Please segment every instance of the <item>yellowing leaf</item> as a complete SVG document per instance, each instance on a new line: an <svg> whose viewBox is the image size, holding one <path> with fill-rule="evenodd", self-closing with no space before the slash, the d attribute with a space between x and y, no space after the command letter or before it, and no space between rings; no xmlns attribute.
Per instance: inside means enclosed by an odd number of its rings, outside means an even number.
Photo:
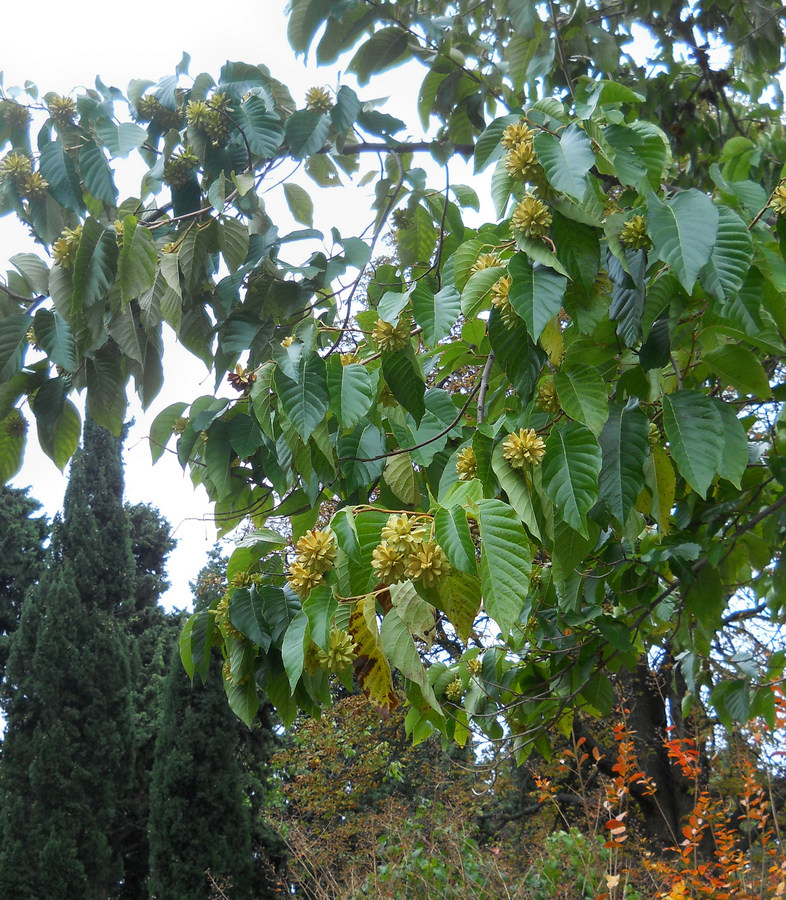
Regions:
<svg viewBox="0 0 786 900"><path fill-rule="evenodd" d="M373 595L369 595L365 600L356 604L350 616L348 632L356 643L356 657L354 663L355 677L363 692L386 720L392 711L400 704L393 688L391 669L379 645L379 635L373 615L374 601ZM373 633L369 626L369 617L372 621ZM367 615L370 608L371 616Z"/></svg>

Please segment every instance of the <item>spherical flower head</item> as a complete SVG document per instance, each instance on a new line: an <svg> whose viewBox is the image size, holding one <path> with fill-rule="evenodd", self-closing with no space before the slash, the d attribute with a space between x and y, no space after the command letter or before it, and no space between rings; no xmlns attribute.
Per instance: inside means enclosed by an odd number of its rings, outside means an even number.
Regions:
<svg viewBox="0 0 786 900"><path fill-rule="evenodd" d="M80 223L75 229L65 228L60 237L54 244L52 248L52 252L55 262L63 268L69 269L73 268L82 232L82 227Z"/></svg>
<svg viewBox="0 0 786 900"><path fill-rule="evenodd" d="M779 182L773 193L769 204L779 216L786 213L786 179Z"/></svg>
<svg viewBox="0 0 786 900"><path fill-rule="evenodd" d="M21 195L31 200L42 200L46 195L49 184L43 177L40 172L31 172L25 179L19 190Z"/></svg>
<svg viewBox="0 0 786 900"><path fill-rule="evenodd" d="M3 421L3 428L6 434L9 438L18 440L24 438L28 428L27 421L19 410L13 409Z"/></svg>
<svg viewBox="0 0 786 900"><path fill-rule="evenodd" d="M386 541L382 541L374 550L372 554L371 566L380 582L391 584L405 580L405 559L409 548L404 549L400 547L395 548Z"/></svg>
<svg viewBox="0 0 786 900"><path fill-rule="evenodd" d="M240 588L248 586L251 582L251 575L247 572L241 571L233 574L229 584L236 588Z"/></svg>
<svg viewBox="0 0 786 900"><path fill-rule="evenodd" d="M661 435L658 426L652 421L649 426L648 441L650 448L654 449L657 447L661 446Z"/></svg>
<svg viewBox="0 0 786 900"><path fill-rule="evenodd" d="M488 253L481 253L477 258L471 269L471 275L488 268L497 267L502 266L502 261L498 254L494 252Z"/></svg>
<svg viewBox="0 0 786 900"><path fill-rule="evenodd" d="M520 429L518 435L511 433L503 445L503 456L508 461L512 468L525 468L530 465L534 466L540 463L545 453L546 445L533 429Z"/></svg>
<svg viewBox="0 0 786 900"><path fill-rule="evenodd" d="M323 573L331 569L335 563L336 553L336 544L334 536L331 531L315 529L300 537L296 543L295 547L297 554L297 562L310 571Z"/></svg>
<svg viewBox="0 0 786 900"><path fill-rule="evenodd" d="M307 568L297 561L291 564L287 579L290 586L295 593L302 598L307 597L316 586L322 582L322 573L313 571Z"/></svg>
<svg viewBox="0 0 786 900"><path fill-rule="evenodd" d="M195 101L189 101L186 108L186 118L188 125L200 129L204 129L206 125L210 120L213 112L207 102L200 100Z"/></svg>
<svg viewBox="0 0 786 900"><path fill-rule="evenodd" d="M191 149L189 147L180 154L172 157L165 163L163 182L174 189L179 189L185 186L191 178L191 173L198 167L199 163L198 159Z"/></svg>
<svg viewBox="0 0 786 900"><path fill-rule="evenodd" d="M397 229L405 229L411 226L413 221L412 216L406 208L400 208L393 211L391 218L393 226Z"/></svg>
<svg viewBox="0 0 786 900"><path fill-rule="evenodd" d="M242 640L245 636L230 622L229 611L231 597L229 593L225 593L221 599L213 612L216 622L227 637Z"/></svg>
<svg viewBox="0 0 786 900"><path fill-rule="evenodd" d="M6 123L10 129L14 129L25 128L31 120L31 116L28 109L20 104L9 101L5 101L2 106L2 112Z"/></svg>
<svg viewBox="0 0 786 900"><path fill-rule="evenodd" d="M316 86L308 90L305 97L306 107L308 110L321 113L326 113L333 107L333 103L329 91L323 87Z"/></svg>
<svg viewBox="0 0 786 900"><path fill-rule="evenodd" d="M540 408L547 412L557 414L561 409L561 407L554 383L553 378L546 378L539 384L537 394L537 403Z"/></svg>
<svg viewBox="0 0 786 900"><path fill-rule="evenodd" d="M149 95L140 99L137 105L136 118L138 122L147 122L152 121L161 105L158 99L153 96Z"/></svg>
<svg viewBox="0 0 786 900"><path fill-rule="evenodd" d="M469 446L462 449L457 455L456 464L456 468L459 481L470 481L477 476L477 459L473 448Z"/></svg>
<svg viewBox="0 0 786 900"><path fill-rule="evenodd" d="M280 343L282 348L286 349L294 343L295 339L294 335L287 335Z"/></svg>
<svg viewBox="0 0 786 900"><path fill-rule="evenodd" d="M335 674L339 673L352 663L356 654L356 645L353 638L348 632L333 628L330 633L327 651L319 651L319 658L322 667Z"/></svg>
<svg viewBox="0 0 786 900"><path fill-rule="evenodd" d="M70 97L57 95L51 97L47 102L48 110L52 119L59 128L67 127L73 125L77 110L75 102Z"/></svg>
<svg viewBox="0 0 786 900"><path fill-rule="evenodd" d="M346 366L355 363L357 360L357 354L354 352L350 353L349 352L345 353L340 353L339 358L342 366Z"/></svg>
<svg viewBox="0 0 786 900"><path fill-rule="evenodd" d="M652 246L652 242L647 232L645 218L641 215L634 215L624 224L620 234L620 240L623 245L634 250L647 250Z"/></svg>
<svg viewBox="0 0 786 900"><path fill-rule="evenodd" d="M533 140L535 132L522 120L517 123L512 123L505 128L502 134L501 142L503 147L507 150L513 149L520 143Z"/></svg>
<svg viewBox="0 0 786 900"><path fill-rule="evenodd" d="M547 206L532 194L527 193L517 205L512 216L512 228L528 238L535 238L545 235L552 221L551 215Z"/></svg>
<svg viewBox="0 0 786 900"><path fill-rule="evenodd" d="M37 341L35 333L34 326L31 324L27 329L25 336L27 343L32 347L37 348Z"/></svg>
<svg viewBox="0 0 786 900"><path fill-rule="evenodd" d="M0 163L0 181L10 180L19 186L23 185L28 176L32 173L32 164L30 159L26 154L15 151L11 151L3 159Z"/></svg>
<svg viewBox="0 0 786 900"><path fill-rule="evenodd" d="M174 420L173 426L173 434L183 434L185 431L189 423L189 419L186 417L179 417Z"/></svg>
<svg viewBox="0 0 786 900"><path fill-rule="evenodd" d="M229 136L231 126L231 122L222 111L211 107L210 113L208 118L203 125L203 129L214 145L218 146L224 144Z"/></svg>
<svg viewBox="0 0 786 900"><path fill-rule="evenodd" d="M539 165L533 142L529 141L523 141L507 152L505 163L508 174L516 181L527 181L535 172Z"/></svg>
<svg viewBox="0 0 786 900"><path fill-rule="evenodd" d="M464 691L463 685L460 678L457 677L445 687L445 696L447 700L453 703L459 703L463 695Z"/></svg>
<svg viewBox="0 0 786 900"><path fill-rule="evenodd" d="M217 91L213 94L208 102L209 107L214 110L221 112L232 112L231 98L222 92Z"/></svg>
<svg viewBox="0 0 786 900"><path fill-rule="evenodd" d="M417 519L406 514L391 514L381 532L381 539L393 548L407 552L414 545L423 541L425 537L425 529L417 524Z"/></svg>
<svg viewBox="0 0 786 900"><path fill-rule="evenodd" d="M471 676L475 676L480 674L482 670L482 660L478 657L467 660L466 663L467 669Z"/></svg>
<svg viewBox="0 0 786 900"><path fill-rule="evenodd" d="M498 310L504 325L509 329L514 326L518 317L510 301L509 296L510 288L512 284L512 279L510 275L506 275L501 277L491 288L491 300L492 306Z"/></svg>
<svg viewBox="0 0 786 900"><path fill-rule="evenodd" d="M433 541L425 541L413 547L406 560L406 576L414 581L419 581L426 587L434 587L449 574L451 568L446 555L440 545Z"/></svg>
<svg viewBox="0 0 786 900"><path fill-rule="evenodd" d="M408 316L402 315L399 319L397 324L393 325L381 319L378 319L372 332L372 337L383 352L394 352L402 350L410 343L411 321Z"/></svg>

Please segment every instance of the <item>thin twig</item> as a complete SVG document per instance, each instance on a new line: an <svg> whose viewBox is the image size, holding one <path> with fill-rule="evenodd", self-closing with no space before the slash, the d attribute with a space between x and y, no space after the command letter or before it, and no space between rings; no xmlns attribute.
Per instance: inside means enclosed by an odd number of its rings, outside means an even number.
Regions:
<svg viewBox="0 0 786 900"><path fill-rule="evenodd" d="M487 360L481 375L477 406L477 413L476 420L478 425L483 423L485 416L485 402L488 389L490 372L495 359L495 354L492 350L488 356Z"/></svg>

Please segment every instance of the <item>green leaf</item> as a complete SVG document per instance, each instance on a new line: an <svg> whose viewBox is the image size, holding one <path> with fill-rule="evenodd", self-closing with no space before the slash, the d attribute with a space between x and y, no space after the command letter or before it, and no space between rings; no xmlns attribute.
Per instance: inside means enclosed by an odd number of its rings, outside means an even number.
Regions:
<svg viewBox="0 0 786 900"><path fill-rule="evenodd" d="M406 506L416 506L420 498L420 487L417 473L414 469L410 455L406 453L398 453L397 455L389 457L386 463L383 477L385 482L397 498Z"/></svg>
<svg viewBox="0 0 786 900"><path fill-rule="evenodd" d="M400 617L397 609L393 608L385 614L380 632L382 648L389 662L398 669L404 676L418 685L424 698L434 710L441 714L441 707L435 695L417 651L411 633Z"/></svg>
<svg viewBox="0 0 786 900"><path fill-rule="evenodd" d="M325 584L315 587L303 604L303 610L309 619L311 639L323 650L328 651L329 638L333 623L334 616L338 607L338 602L330 588Z"/></svg>
<svg viewBox="0 0 786 900"><path fill-rule="evenodd" d="M650 456L646 458L644 466L645 482L652 495L651 514L657 523L661 532L665 535L669 534L671 512L674 505L676 490L676 477L671 460L663 448L657 446L652 448Z"/></svg>
<svg viewBox="0 0 786 900"><path fill-rule="evenodd" d="M435 515L434 521L436 540L445 552L452 566L457 569L472 575L477 574L477 563L474 545L469 528L466 513L461 506L453 506L449 508L440 508Z"/></svg>
<svg viewBox="0 0 786 900"><path fill-rule="evenodd" d="M514 255L509 264L509 270L512 280L509 296L510 301L517 314L524 320L529 334L533 341L537 341L543 331L547 322L559 313L567 284L567 278L546 268L531 266L525 255L520 253Z"/></svg>
<svg viewBox="0 0 786 900"><path fill-rule="evenodd" d="M492 469L507 497L508 501L527 528L536 540L541 540L541 533L526 478L520 470L514 470L504 456L504 442L498 442L494 448L492 459Z"/></svg>
<svg viewBox="0 0 786 900"><path fill-rule="evenodd" d="M29 316L21 313L14 313L0 321L0 383L6 382L21 368L27 346L26 334L33 321Z"/></svg>
<svg viewBox="0 0 786 900"><path fill-rule="evenodd" d="M565 522L581 535L587 536L586 515L598 498L598 478L601 467L601 451L596 439L589 429L577 422L571 422L566 425L557 425L552 428L546 443L546 449L542 464L543 489Z"/></svg>
<svg viewBox="0 0 786 900"><path fill-rule="evenodd" d="M477 504L481 537L480 576L485 610L497 624L504 636L510 631L521 613L529 587L531 560L529 542L515 511L501 500L484 499Z"/></svg>
<svg viewBox="0 0 786 900"><path fill-rule="evenodd" d="M148 138L147 131L135 123L126 122L118 125L105 118L95 123L94 128L103 145L109 150L111 156L125 158L134 150L142 146Z"/></svg>
<svg viewBox="0 0 786 900"><path fill-rule="evenodd" d="M203 453L207 469L207 475L217 490L217 499L222 499L231 492L232 484L231 469L232 449L229 434L229 424L223 420L215 420L207 432L207 440Z"/></svg>
<svg viewBox="0 0 786 900"><path fill-rule="evenodd" d="M365 427L359 423L352 432L340 438L338 444L340 470L346 481L347 489L350 493L373 483L383 472L385 466L386 444L384 434L378 425L370 424Z"/></svg>
<svg viewBox="0 0 786 900"><path fill-rule="evenodd" d="M284 184L284 191L287 203L294 219L299 223L303 224L309 227L313 227L313 215L314 209L313 202L307 191L295 183L288 182Z"/></svg>
<svg viewBox="0 0 786 900"><path fill-rule="evenodd" d="M710 259L700 273L701 282L706 291L720 301L730 300L741 290L750 267L752 256L752 242L749 230L737 213L727 207L720 207L717 238Z"/></svg>
<svg viewBox="0 0 786 900"><path fill-rule="evenodd" d="M600 435L599 442L602 453L602 466L599 478L599 498L622 529L644 484L644 464L648 451L649 420L639 408L612 404L609 409L609 417Z"/></svg>
<svg viewBox="0 0 786 900"><path fill-rule="evenodd" d="M428 347L433 348L442 340L449 335L461 312L461 296L454 286L446 285L438 293L434 294L420 281L411 296L413 313L415 320L421 327L424 341Z"/></svg>
<svg viewBox="0 0 786 900"><path fill-rule="evenodd" d="M41 309L36 312L34 320L34 329L36 341L53 363L70 373L76 372L77 366L77 357L74 339L68 324L58 312Z"/></svg>
<svg viewBox="0 0 786 900"><path fill-rule="evenodd" d="M716 398L713 399L723 421L724 439L724 448L718 472L720 477L729 481L739 489L741 488L741 480L748 464L748 440L742 423L737 417L735 407Z"/></svg>
<svg viewBox="0 0 786 900"><path fill-rule="evenodd" d="M724 446L723 423L720 412L709 397L697 391L684 390L663 396L663 422L670 445L670 452L679 472L692 487L704 498L713 479L721 465Z"/></svg>
<svg viewBox="0 0 786 900"><path fill-rule="evenodd" d="M722 388L731 385L742 395L751 395L758 398L767 399L772 395L768 377L762 365L752 351L738 344L730 344L720 346L704 355L702 360L721 378Z"/></svg>
<svg viewBox="0 0 786 900"><path fill-rule="evenodd" d="M465 317L473 319L482 309L488 309L491 305L491 288L507 273L503 267L490 267L479 271L471 275L467 281L461 293L461 310Z"/></svg>
<svg viewBox="0 0 786 900"><path fill-rule="evenodd" d="M228 216L222 217L219 232L219 246L230 273L235 273L245 262L248 254L250 239L248 227L237 219Z"/></svg>
<svg viewBox="0 0 786 900"><path fill-rule="evenodd" d="M347 67L347 71L356 74L359 86L365 86L369 81L371 75L385 70L399 63L406 52L408 44L408 39L405 31L397 27L389 27L378 30L360 46Z"/></svg>
<svg viewBox="0 0 786 900"><path fill-rule="evenodd" d="M49 291L49 269L45 262L34 253L19 253L10 257L10 261L18 270L31 291L40 295L46 295Z"/></svg>
<svg viewBox="0 0 786 900"><path fill-rule="evenodd" d="M121 433L125 418L127 403L125 388L125 377L123 373L120 354L117 344L110 340L85 361L87 390L87 412L96 422L117 436Z"/></svg>
<svg viewBox="0 0 786 900"><path fill-rule="evenodd" d="M416 639L424 641L429 648L433 641L436 618L436 609L429 603L419 596L411 580L398 583L389 586L391 602L409 631Z"/></svg>
<svg viewBox="0 0 786 900"><path fill-rule="evenodd" d="M430 262L437 240L437 231L431 216L423 206L418 205L413 209L411 223L397 232L397 246L401 264L405 267L409 267L419 263L425 265Z"/></svg>
<svg viewBox="0 0 786 900"><path fill-rule="evenodd" d="M424 400L425 384L421 368L410 347L408 350L382 354L382 371L386 382L396 400L411 414L419 426L426 409Z"/></svg>
<svg viewBox="0 0 786 900"><path fill-rule="evenodd" d="M691 189L677 194L665 203L651 191L647 197L647 230L653 242L653 251L660 260L670 265L687 292L691 293L700 272L709 260L718 234L719 211L706 194L696 189Z"/></svg>
<svg viewBox="0 0 786 900"><path fill-rule="evenodd" d="M345 132L354 125L362 109L362 105L356 93L345 84L337 92L335 105L330 111L332 123L338 133Z"/></svg>
<svg viewBox="0 0 786 900"><path fill-rule="evenodd" d="M81 435L82 425L80 414L72 402L64 398L62 392L59 397L46 394L42 387L37 393L33 403L33 410L37 419L39 442L44 451L61 471L72 457L78 446Z"/></svg>
<svg viewBox="0 0 786 900"><path fill-rule="evenodd" d="M554 383L560 403L565 413L573 419L587 426L596 436L600 434L609 413L609 403L606 385L598 370L593 366L582 364L573 364L568 368L557 371L554 376Z"/></svg>
<svg viewBox="0 0 786 900"><path fill-rule="evenodd" d="M270 159L275 157L284 139L284 131L277 116L267 112L266 104L259 96L251 95L243 102L238 115L240 125L249 143L252 153L262 159Z"/></svg>
<svg viewBox="0 0 786 900"><path fill-rule="evenodd" d="M284 375L280 369L276 370L275 383L282 409L293 424L301 438L306 441L322 421L329 407L329 398L326 379L325 362L318 354L312 353L307 356L301 356L297 365L297 380L293 381Z"/></svg>
<svg viewBox="0 0 786 900"><path fill-rule="evenodd" d="M74 265L73 276L73 289L72 304L75 311L91 307L106 296L115 279L118 251L114 231L106 230L93 218L88 218L84 223Z"/></svg>
<svg viewBox="0 0 786 900"><path fill-rule="evenodd" d="M271 636L268 630L268 625L264 617L262 609L262 599L258 591L247 588L239 588L233 591L229 608L230 623L254 643L265 651L271 646Z"/></svg>
<svg viewBox="0 0 786 900"><path fill-rule="evenodd" d="M147 228L139 226L135 216L127 216L123 222L123 244L118 267L118 274L124 304L128 303L151 288L155 277L158 260L158 253L151 232Z"/></svg>
<svg viewBox="0 0 786 900"><path fill-rule="evenodd" d="M550 184L557 190L568 194L581 201L587 191L587 174L595 163L595 159L590 139L577 124L573 123L564 130L559 137L541 130L535 135L534 144L538 159L545 171Z"/></svg>
<svg viewBox="0 0 786 900"><path fill-rule="evenodd" d="M304 159L322 149L328 137L330 131L331 121L328 115L316 111L304 110L293 113L287 120L285 128L285 134L291 156L295 159Z"/></svg>
<svg viewBox="0 0 786 900"><path fill-rule="evenodd" d="M238 683L231 683L225 680L224 687L229 705L233 712L244 722L247 727L251 729L259 707L259 701L255 679L251 677L246 680L241 678Z"/></svg>
<svg viewBox="0 0 786 900"><path fill-rule="evenodd" d="M283 638L281 649L282 659L289 683L291 692L294 693L296 685L302 674L306 648L310 642L310 625L309 618L305 611L301 609L290 624Z"/></svg>
<svg viewBox="0 0 786 900"><path fill-rule="evenodd" d="M84 184L88 192L106 206L114 207L117 196L117 190L114 184L112 171L106 158L100 147L91 142L83 145L78 154L78 163Z"/></svg>
<svg viewBox="0 0 786 900"><path fill-rule="evenodd" d="M239 413L232 418L229 424L229 437L232 448L241 459L247 459L253 456L262 443L262 434L259 427L250 416L243 413Z"/></svg>
<svg viewBox="0 0 786 900"><path fill-rule="evenodd" d="M329 360L327 368L327 382L331 408L343 427L351 428L363 420L373 405L375 397L375 391L371 376L366 367L355 362L343 366L335 356Z"/></svg>
<svg viewBox="0 0 786 900"><path fill-rule="evenodd" d="M58 141L52 141L41 147L39 167L41 174L49 184L49 191L52 196L59 204L76 214L80 216L84 209L84 205L79 177L72 161L62 144Z"/></svg>
<svg viewBox="0 0 786 900"><path fill-rule="evenodd" d="M175 423L183 414L188 405L184 402L177 402L168 406L157 415L151 426L149 442L153 464L157 462L166 450L166 446L174 430Z"/></svg>

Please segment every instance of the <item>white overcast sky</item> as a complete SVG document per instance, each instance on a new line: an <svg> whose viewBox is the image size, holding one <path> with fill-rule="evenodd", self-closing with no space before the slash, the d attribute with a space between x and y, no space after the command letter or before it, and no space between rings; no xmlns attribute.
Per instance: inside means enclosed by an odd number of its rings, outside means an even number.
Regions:
<svg viewBox="0 0 786 900"><path fill-rule="evenodd" d="M226 59L266 64L274 76L288 85L295 99L301 103L306 90L317 83L338 87L339 78L356 88L355 79L343 77L339 67L316 70L295 59L286 39L285 0L223 0L219 5L197 1L188 5L140 0L132 4L109 5L103 0L79 0L70 6L59 0L39 0L35 4L4 3L0 26L0 64L5 88L31 80L44 92L66 93L78 86L94 87L96 76L124 91L133 77L155 80L174 71L184 51L191 55L190 76L206 71L216 78ZM204 489L196 490L173 456L167 455L153 467L145 436L156 413L176 400L190 400L213 391L212 381L202 365L178 347L169 347L165 359L167 386L144 415L129 392L136 424L126 445L126 498L131 502L149 502L157 506L172 524L179 545L170 558L169 573L173 586L165 600L169 606L187 607L190 602L189 580L194 578L216 538ZM34 427L30 428L25 466L12 483L16 486L29 485L50 518L61 506L66 480L38 448ZM352 211L351 199L357 189L347 188L338 204L333 197L322 198L323 218L317 201L315 225L327 231L335 223L345 235L359 234L368 222L368 200L362 201ZM416 127L412 114L421 75L402 80L400 70L393 70L381 90L393 95L383 109L394 114L410 110L406 118ZM21 251L45 252L34 245L10 215L0 219L0 272L6 271L8 258ZM365 98L381 96L379 81L359 92ZM121 197L136 194L136 184L121 187ZM335 217L340 207L346 222L324 219L324 213ZM301 251L292 248L286 256L299 263ZM174 386L172 371L179 372Z"/></svg>

